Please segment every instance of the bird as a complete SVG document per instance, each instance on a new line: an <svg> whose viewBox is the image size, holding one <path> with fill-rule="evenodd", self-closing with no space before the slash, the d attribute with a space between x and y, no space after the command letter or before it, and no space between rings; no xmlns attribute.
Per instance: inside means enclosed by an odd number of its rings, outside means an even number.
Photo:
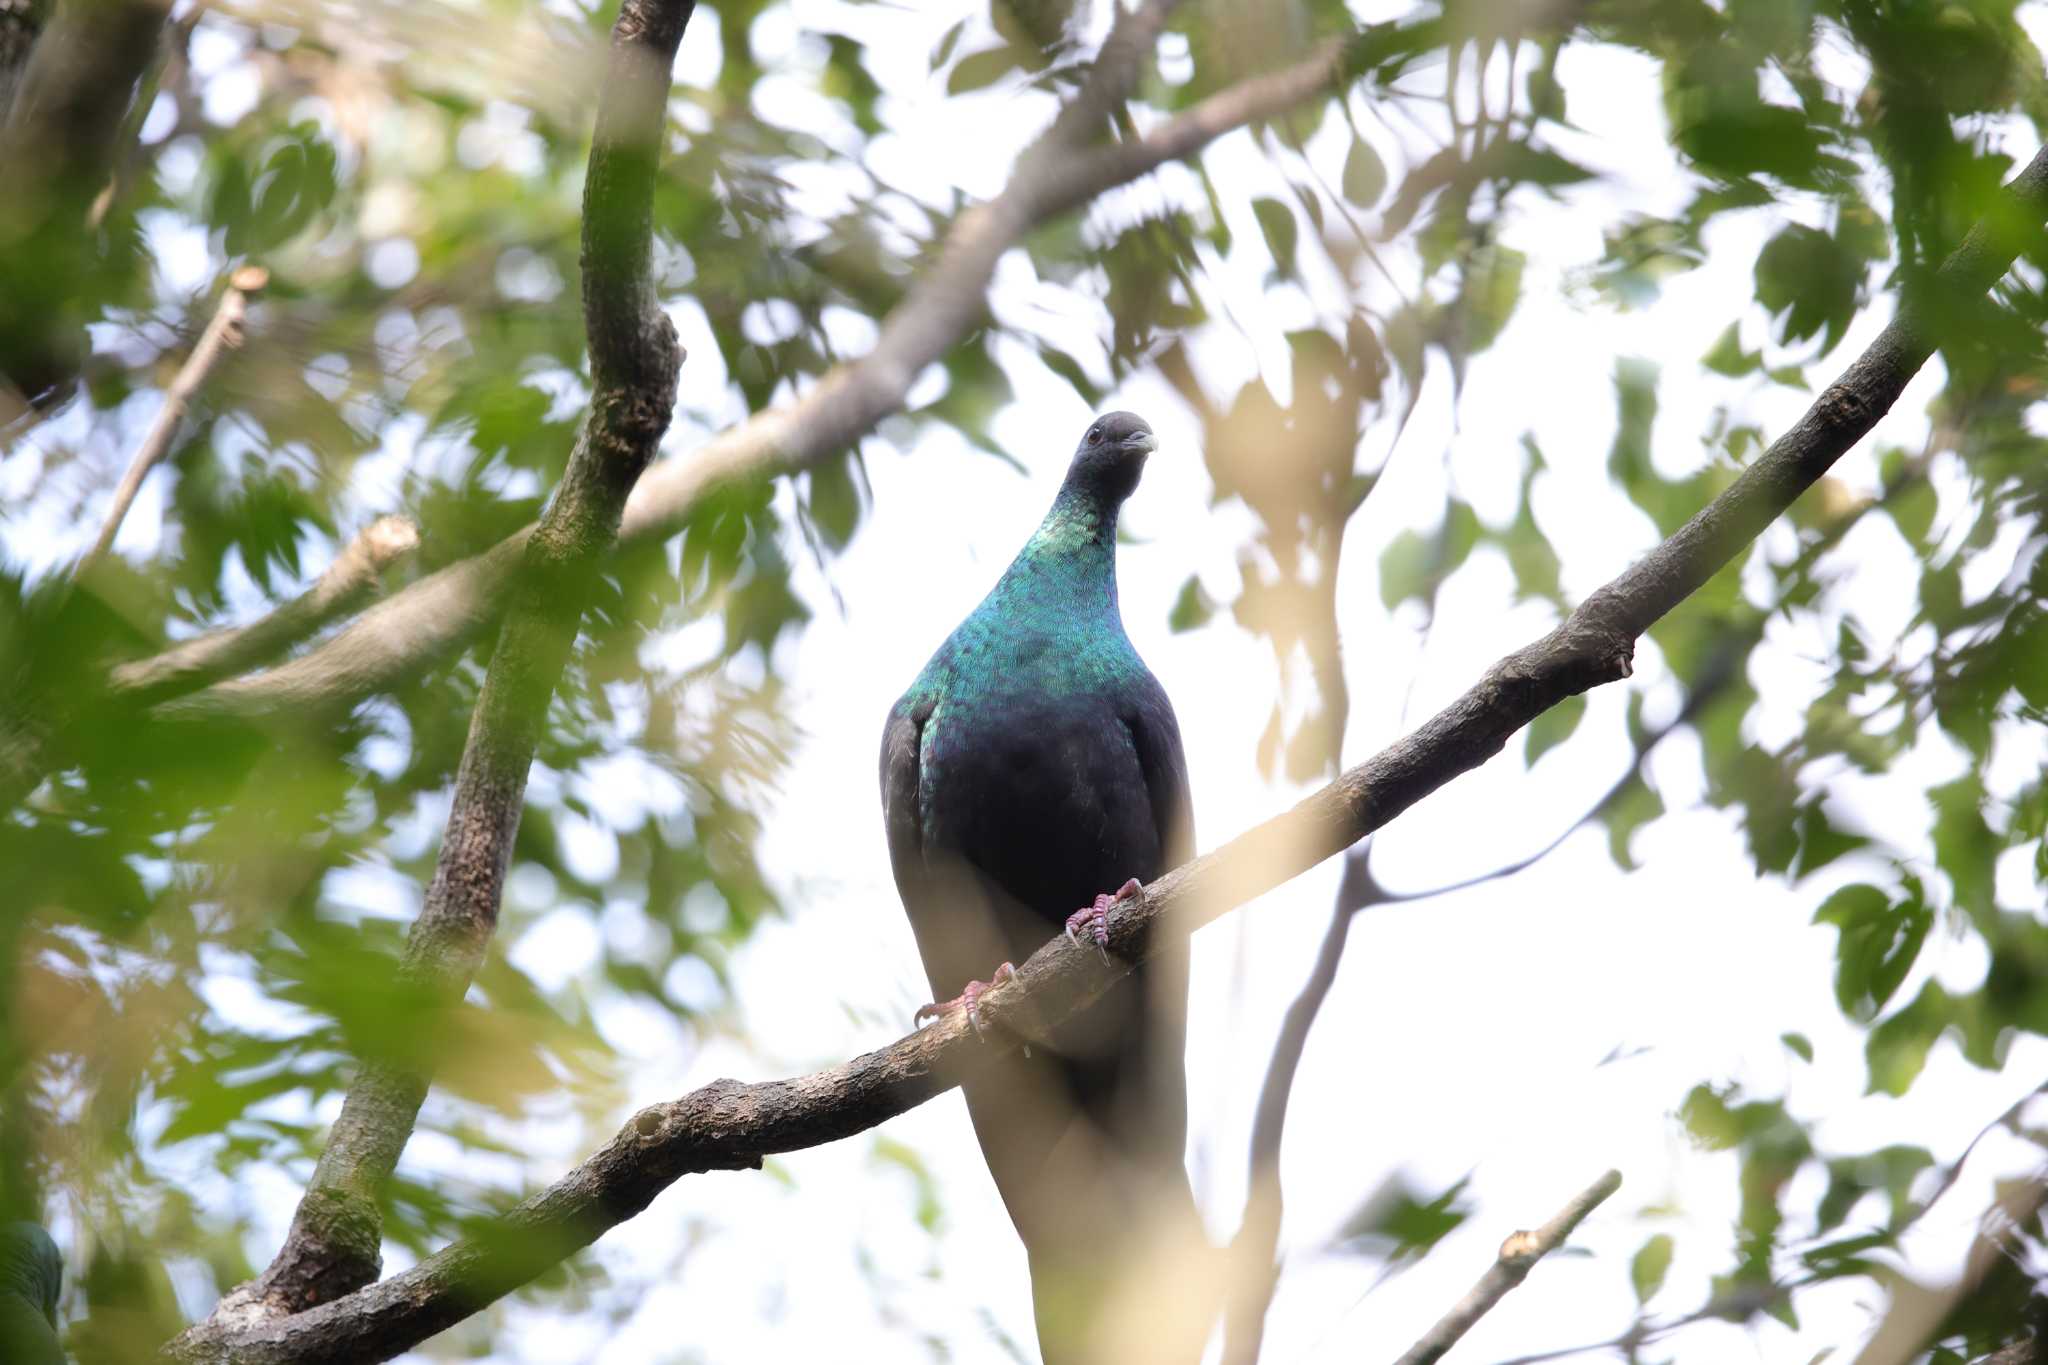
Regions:
<svg viewBox="0 0 2048 1365"><path fill-rule="evenodd" d="M41 1226L30 1222L0 1223L0 1359L11 1365L64 1365L66 1359L57 1335L57 1316L62 1277L62 1258L53 1240Z"/></svg>
<svg viewBox="0 0 2048 1365"><path fill-rule="evenodd" d="M985 598L951 633L888 713L880 757L882 804L892 869L935 1000L919 1016L961 1009L980 1033L979 996L1050 938L1062 932L1106 955L1108 912L1195 851L1188 767L1172 703L1123 630L1115 566L1117 517L1158 442L1143 418L1119 410L1086 426L1050 510ZM1184 1164L1186 944L1160 951L1088 1009L1054 1027L1037 1048L1007 1054L964 1085L967 1107L987 1165L1028 1255L1039 1344L1047 1365L1129 1357L1128 1342L1116 1346L1118 1306L1176 1279L1146 1272L1145 1257L1205 1244ZM1142 1351L1148 1360L1198 1359L1205 1324L1172 1347L1155 1331ZM1152 1301L1148 1321L1165 1321Z"/></svg>

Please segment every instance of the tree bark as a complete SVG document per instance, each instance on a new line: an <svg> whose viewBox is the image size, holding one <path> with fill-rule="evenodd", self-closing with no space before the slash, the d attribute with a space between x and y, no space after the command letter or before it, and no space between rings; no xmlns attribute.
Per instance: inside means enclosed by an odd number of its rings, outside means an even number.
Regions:
<svg viewBox="0 0 2048 1365"><path fill-rule="evenodd" d="M89 209L111 179L123 123L138 83L157 52L169 5L158 0L64 0L46 25L39 23L40 7L14 0L6 12L9 44L31 43L12 85L12 103L0 131L0 272L0 401L0 430L71 386L86 352L84 320L64 295L97 250L88 223Z"/></svg>
<svg viewBox="0 0 2048 1365"><path fill-rule="evenodd" d="M437 866L399 968L404 993L432 1010L458 1005L489 945L523 805L524 790L551 696L567 663L591 588L614 541L629 492L653 456L670 421L682 355L673 325L658 304L651 277L652 203L672 66L694 0L627 0L614 27L585 188L583 241L584 311L594 381L591 406L555 497L522 548L510 604L471 723ZM281 1250L259 1279L232 1292L195 1339L217 1320L247 1321L301 1310L374 1281L380 1264L380 1193L409 1137L431 1080L416 1060L365 1057Z"/></svg>
<svg viewBox="0 0 2048 1365"><path fill-rule="evenodd" d="M1537 1230L1514 1232L1502 1245L1495 1261L1470 1292L1399 1358L1395 1365L1434 1365L1472 1326L1524 1280L1537 1261L1560 1245L1583 1220L1622 1185L1621 1173L1610 1170Z"/></svg>

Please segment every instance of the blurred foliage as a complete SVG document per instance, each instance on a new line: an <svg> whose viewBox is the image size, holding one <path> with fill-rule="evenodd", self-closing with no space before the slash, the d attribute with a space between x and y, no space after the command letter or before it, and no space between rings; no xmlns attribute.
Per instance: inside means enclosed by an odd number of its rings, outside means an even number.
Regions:
<svg viewBox="0 0 2048 1365"><path fill-rule="evenodd" d="M0 933L0 1215L54 1218L82 1252L71 1340L82 1357L132 1359L179 1319L166 1265L223 1289L256 1268L252 1172L304 1180L356 1057L431 1064L439 1083L421 1122L465 1171L406 1165L389 1195L387 1237L416 1254L527 1192L522 1123L568 1118L591 1140L618 1117L624 1008L651 1006L694 1040L725 1026L731 955L780 904L756 844L797 740L782 705L792 638L810 617L791 570L845 549L867 516L864 442L794 480L722 493L671 544L618 556L547 724L491 965L457 1010L435 1010L390 984L402 933L426 881L489 641L342 715L205 723L124 709L107 695L107 666L289 599L374 515L403 510L422 526L421 574L479 552L530 519L562 470L588 386L576 298L579 190L605 10L230 0L171 27L103 216L11 260L5 287L88 338L73 396L9 453L29 493L7 510L0 618L10 743L49 739L62 762L0 829L12 889ZM1594 307L1647 310L1737 225L1763 225L1752 280L1694 375L1620 358L1605 476L1657 535L1678 528L1764 446L1743 402L1839 369L1853 320L1880 295L1915 298L1942 346L1925 447L1882 452L1876 492L1829 482L1649 635L1626 713L1636 743L1688 696L1708 800L1739 819L1758 873L1799 885L1838 940L1834 996L1866 1038L1870 1090L1907 1095L1942 1039L1995 1068L2019 1035L2048 1033L2048 783L2038 759L2048 686L2043 249L1981 302L1940 297L1929 279L2012 169L1997 134L2048 123L2048 78L2012 0L1595 0L1563 6L1564 35L1503 0L1442 0L1369 25L1329 0L1269 7L1216 0L1178 12L1125 132L1343 35L1352 89L1251 130L1273 182L1249 194L1195 162L1182 194L1127 198L1033 231L1021 263L1090 326L1033 329L1008 307L953 347L892 439L938 424L992 455L1020 366L1041 366L1093 405L1136 374L1164 378L1199 422L1212 499L1247 516L1232 575L1189 578L1171 610L1174 630L1236 626L1270 646L1278 681L1255 759L1266 776L1304 782L1334 769L1348 719L1336 587L1345 541L1433 375L1458 398L1544 274L1516 230L1530 206L1562 198L1596 230L1602 257L1572 288ZM786 7L748 2L698 14L712 77L678 84L654 223L663 300L709 335L678 413L677 452L860 352L962 209L885 179L898 71L865 22L798 30ZM1832 1151L1797 1107L1711 1077L1672 1104L1694 1142L1734 1156L1741 1195L1716 1314L1793 1316L1799 1286L1883 1271L1947 1157L1908 1147ZM1449 478L1440 515L1376 548L1380 605L1426 630L1448 582L1474 564L1505 565L1516 602L1561 615L1566 554L1540 512L1563 458L1530 437L1495 470L1511 499L1464 497ZM89 540L107 488L237 264L273 272L243 346L213 372L172 450L162 533L70 586L48 568ZM922 65L949 99L1016 100L1073 89L1101 28L1083 6L1000 0L949 25ZM1653 66L1686 201L1654 217L1618 193L1571 120L1581 48ZM1344 1235L1392 1264L1424 1254L1471 1213L1461 1184L1432 1197L1391 1178ZM1745 656L1772 631L1832 642L1813 703L1767 740ZM1885 535L1914 557L1918 588L1905 628L1880 630L1845 602L1849 543ZM2034 1314L2010 1261L1944 1325L1944 1360L2009 1341ZM1676 467L1656 445L1660 389L1699 381L1726 395L1696 459ZM1860 824L1855 783L1910 784L1935 756L1923 845ZM929 1231L941 1220L935 1183L917 1153L884 1137L871 1149ZM1600 809L1618 864L1665 804L1643 781ZM1936 979L1921 957L1936 928L1984 946L1982 980ZM1617 1273L1649 1305L1682 1250L1660 1231ZM1572 743L1589 710L1573 703L1530 728L1524 761ZM1217 367L1203 349L1254 327L1269 344L1251 377ZM1233 317L1223 278L1253 278L1270 316ZM530 1292L587 1303L588 1281L563 1272Z"/></svg>

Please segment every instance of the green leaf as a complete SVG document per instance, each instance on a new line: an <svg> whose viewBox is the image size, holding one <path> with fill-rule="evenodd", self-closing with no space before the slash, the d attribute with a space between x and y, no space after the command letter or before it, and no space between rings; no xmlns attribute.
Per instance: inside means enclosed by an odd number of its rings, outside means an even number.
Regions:
<svg viewBox="0 0 2048 1365"><path fill-rule="evenodd" d="M949 60L964 31L966 20L958 20L946 30L932 52L929 62L929 69L935 72Z"/></svg>
<svg viewBox="0 0 2048 1365"><path fill-rule="evenodd" d="M1797 824L1799 846L1794 876L1804 878L1838 858L1868 845L1870 841L1866 836L1840 829L1826 814L1824 802L1815 798L1800 807Z"/></svg>
<svg viewBox="0 0 2048 1365"><path fill-rule="evenodd" d="M1343 196L1351 202L1365 208L1373 207L1384 193L1388 183L1387 171L1384 163L1372 146L1362 137L1355 135L1343 166L1341 183Z"/></svg>
<svg viewBox="0 0 2048 1365"><path fill-rule="evenodd" d="M1673 1259L1674 1243L1671 1236L1661 1233L1652 1236L1645 1242L1632 1259L1630 1267L1631 1282L1639 1304L1646 1304L1662 1288Z"/></svg>
<svg viewBox="0 0 2048 1365"><path fill-rule="evenodd" d="M1884 506L1900 532L1916 550L1925 553L1932 548L1929 537L1938 507L1938 498L1931 484L1924 477L1888 496Z"/></svg>
<svg viewBox="0 0 2048 1365"><path fill-rule="evenodd" d="M1361 1243L1382 1247L1388 1260L1409 1259L1426 1253L1470 1216L1470 1208L1461 1201L1469 1178L1459 1180L1433 1199L1423 1197L1397 1176L1385 1179L1345 1222L1338 1235L1340 1243Z"/></svg>
<svg viewBox="0 0 2048 1365"><path fill-rule="evenodd" d="M1169 613L1168 623L1171 630L1177 633L1199 628L1213 617L1216 605L1197 576L1190 576L1183 585Z"/></svg>
<svg viewBox="0 0 2048 1365"><path fill-rule="evenodd" d="M1629 784L1608 807L1604 819L1609 835L1611 856L1618 866L1633 871L1638 865L1631 852L1632 837L1637 830L1664 814L1664 805L1657 793L1644 781L1639 780Z"/></svg>
<svg viewBox="0 0 2048 1365"><path fill-rule="evenodd" d="M1103 395L1103 388L1090 380L1078 361L1068 353L1046 344L1040 343L1039 356L1049 369L1069 383L1091 408L1100 407Z"/></svg>
<svg viewBox="0 0 2048 1365"><path fill-rule="evenodd" d="M1814 1049L1812 1043L1803 1033L1795 1032L1781 1033L1781 1041L1785 1047L1806 1062L1811 1063L1814 1059Z"/></svg>
<svg viewBox="0 0 2048 1365"><path fill-rule="evenodd" d="M1579 183L1592 178L1593 173L1557 153L1521 142L1508 142L1491 151L1490 155L1495 158L1489 169L1507 179L1553 188Z"/></svg>
<svg viewBox="0 0 2048 1365"><path fill-rule="evenodd" d="M1282 277L1292 276L1295 269L1298 228L1292 212L1285 204L1271 197L1260 197L1253 200L1252 208L1275 264L1275 272Z"/></svg>
<svg viewBox="0 0 2048 1365"><path fill-rule="evenodd" d="M1966 773L1961 779L1930 790L1928 798L1935 811L1933 838L1937 863L1950 880L1955 905L1982 924L1994 913L1995 865L2003 844L1986 822L1982 810L1984 795L1982 784L1974 773Z"/></svg>
<svg viewBox="0 0 2048 1365"><path fill-rule="evenodd" d="M947 83L947 94L958 96L986 88L1024 66L1024 60L1020 49L1014 45L1006 44L995 48L969 54L959 61L950 74Z"/></svg>
<svg viewBox="0 0 2048 1365"><path fill-rule="evenodd" d="M1870 1092L1900 1096L1906 1093L1922 1070L1934 1042L1955 1021L1956 1003L1938 983L1929 981L1913 1002L1872 1028L1865 1045Z"/></svg>
<svg viewBox="0 0 2048 1365"><path fill-rule="evenodd" d="M1382 551L1379 566L1380 590L1383 603L1390 611L1411 598L1424 596L1428 579L1428 567L1431 556L1431 538L1413 529L1404 529L1391 539Z"/></svg>
<svg viewBox="0 0 2048 1365"><path fill-rule="evenodd" d="M1519 300L1526 261L1524 254L1511 248L1494 245L1476 251L1466 271L1463 295L1465 325L1463 343L1468 355L1484 351L1496 340L1512 315Z"/></svg>
<svg viewBox="0 0 2048 1365"><path fill-rule="evenodd" d="M812 468L808 476L809 484L808 510L821 537L833 550L843 550L850 541L862 514L862 502L853 474L853 466L858 457L850 453L838 459L829 459Z"/></svg>
<svg viewBox="0 0 2048 1365"><path fill-rule="evenodd" d="M1527 728L1525 743L1525 763L1532 767L1543 754L1569 738L1580 724L1587 708L1585 694L1575 694L1556 704L1536 717Z"/></svg>
<svg viewBox="0 0 2048 1365"><path fill-rule="evenodd" d="M1779 319L1779 336L1788 344L1824 333L1823 347L1834 347L1856 312L1864 276L1864 261L1858 254L1844 250L1836 239L1816 229L1795 223L1784 228L1765 245L1755 264L1756 300Z"/></svg>
<svg viewBox="0 0 2048 1365"><path fill-rule="evenodd" d="M1842 1012L1856 1019L1871 1019L1886 1005L1914 964L1933 922L1933 914L1918 894L1918 883L1910 883L1907 894L1895 899L1871 884L1857 884L1841 888L1826 899L1815 913L1814 923L1834 925L1838 931L1835 993Z"/></svg>
<svg viewBox="0 0 2048 1365"><path fill-rule="evenodd" d="M1731 377L1738 377L1755 372L1761 365L1761 353L1745 351L1740 344L1740 324L1732 321L1702 359L1702 363L1715 372Z"/></svg>
<svg viewBox="0 0 2048 1365"><path fill-rule="evenodd" d="M874 1141L870 1159L873 1165L894 1167L910 1177L916 1198L915 1216L920 1226L929 1231L936 1231L942 1219L943 1208L939 1193L939 1185L922 1156L915 1148L888 1136L878 1136Z"/></svg>

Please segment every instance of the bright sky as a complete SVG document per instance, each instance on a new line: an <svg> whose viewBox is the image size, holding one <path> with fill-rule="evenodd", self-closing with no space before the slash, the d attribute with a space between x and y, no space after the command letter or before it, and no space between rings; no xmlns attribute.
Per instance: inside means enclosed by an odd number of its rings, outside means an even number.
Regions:
<svg viewBox="0 0 2048 1365"><path fill-rule="evenodd" d="M1703 807L1696 742L1674 734L1649 765L1670 814L1636 839L1640 872L1620 873L1593 827L1517 878L1364 917L1305 1057L1288 1126L1286 1268L1269 1323L1266 1360L1279 1365L1391 1358L1462 1294L1509 1231L1538 1223L1609 1166L1627 1182L1575 1239L1480 1325L1452 1358L1480 1362L1612 1335L1630 1320L1627 1262L1650 1230L1672 1233L1678 1253L1659 1309L1690 1311L1724 1265L1736 1196L1732 1156L1695 1151L1672 1115L1694 1082L1724 1079L1817 1116L1824 1147L1922 1142L1944 1161L2048 1070L2048 1046L2025 1039L2002 1077L1975 1071L1944 1043L1907 1101L1865 1097L1861 1037L1841 1020L1830 990L1834 936L1810 917L1854 859L1795 890L1755 878L1733 819ZM1346 761L1363 760L1552 623L1546 608L1514 606L1506 563L1482 550L1445 590L1433 630L1379 605L1377 553L1398 530L1434 522L1447 480L1487 518L1506 514L1532 431L1552 463L1535 496L1575 597L1602 583L1654 542L1651 527L1605 480L1616 358L1646 356L1663 364L1655 456L1669 472L1696 466L1717 407L1778 434L1808 396L1719 379L1696 363L1750 295L1752 261L1778 218L1726 217L1709 236L1709 260L1638 312L1619 313L1574 285L1618 207L1668 212L1685 193L1660 121L1657 69L1641 56L1573 46L1560 71L1578 133L1552 132L1554 145L1609 177L1557 204L1524 196L1507 241L1530 256L1521 307L1499 345L1472 364L1457 410L1440 363L1379 489L1350 527L1339 594L1352 707ZM1026 477L938 432L903 450L868 442L873 512L826 578L798 554L799 585L816 618L784 660L804 738L762 847L791 915L762 929L736 962L741 1043L696 1040L662 1014L621 1007L602 1022L629 1060L632 1104L670 1097L714 1077L792 1074L889 1042L906 1028L924 988L882 842L874 760L884 711L1037 524L1090 410L1029 360L1007 366L1019 398L995 428ZM614 1276L591 1316L514 1306L489 1358L507 1363L919 1359L933 1337L964 1362L1004 1359L1003 1333L1035 1359L1024 1262L953 1094L864 1137L775 1161L771 1173L689 1177L587 1258ZM1126 514L1120 585L1127 630L1176 703L1190 756L1202 846L1210 847L1290 804L1306 790L1262 782L1252 758L1276 685L1266 647L1227 621L1174 636L1166 612L1190 572L1228 601L1249 519L1239 507L1211 508L1193 419L1160 382L1141 375L1104 402L1148 417L1162 445ZM1249 1120L1276 1027L1320 940L1338 869L1331 863L1198 934L1188 1065L1195 1186L1219 1238L1236 1229ZM761 18L754 39L763 62L797 58L801 23L872 35L892 128L869 158L879 177L937 204L998 191L1010 156L1050 117L1050 100L1003 90L948 100L924 58L964 9L797 3ZM1629 762L1620 688L1599 692L1574 739L1525 771L1518 746L1400 819L1384 836L1375 869L1396 890L1447 883L1533 852L1586 810ZM1284 329L1344 317L1356 297L1343 280L1267 292L1248 252L1203 279L1246 335L1214 323L1193 339L1198 370L1220 396L1260 371L1285 395ZM1422 1264L1374 1289L1376 1264L1330 1251L1331 1236L1366 1195L1395 1173L1430 1195L1467 1176L1476 1215ZM1802 1329L1695 1327L1678 1350L1685 1359L1801 1362L1857 1339L1878 1305L1853 1287L1801 1298ZM1845 543L1848 609L1881 640L1900 629L1914 570L1904 543L1875 517ZM1924 785L1960 763L1933 737L1890 777L1841 782L1835 810L1924 848ZM1814 692L1832 631L1776 629L1749 666L1766 700L1755 738L1782 739ZM1099 352L1103 324L1013 253L998 272L995 312ZM1915 1236L1918 1273L1948 1275L1995 1176L2026 1155L1990 1144ZM1239 241L1256 240L1249 200L1280 182L1246 134L1208 154ZM737 417L702 317L686 297L672 307L687 344L683 407ZM596 950L587 918L553 916L506 950L543 983ZM1867 490L1884 444L1919 445L1931 368L1838 475ZM1193 194L1191 176L1174 167L1090 210L1098 229ZM1937 935L1899 999L1929 973L1966 986L1986 968L1976 942ZM914 1180L878 1153L878 1141L913 1147L933 1171L942 1214L936 1241L917 1224ZM716 68L716 14L705 8L686 37L677 79L701 82ZM1652 721L1670 713L1678 695L1647 642L1637 662ZM794 79L763 83L764 114L802 120L817 97ZM1824 382L1883 324L1882 303L1812 375ZM2000 747L2012 785L2044 756L2038 735ZM267 1256L290 1213L292 1191L279 1185L257 1253ZM540 1142L531 1180L547 1179L584 1153ZM1398 135L1354 99L1361 125L1397 167ZM7 551L40 559L56 539L15 524ZM2000 867L2003 900L2036 903L2024 867ZM1329 128L1311 152L1334 184L1345 146ZM1825 75L1859 85L1858 58L1838 46ZM683 420L666 448L684 459L705 428ZM1744 345L1768 346L1764 318L1742 311ZM1814 1040L1812 1065L1779 1042L1789 1029ZM1361 466L1386 455L1385 425L1368 433ZM153 525L156 480L128 524ZM2012 129L2006 149L2030 156L2030 133ZM1937 470L1951 517L1959 480ZM608 835L574 853L603 862Z"/></svg>

